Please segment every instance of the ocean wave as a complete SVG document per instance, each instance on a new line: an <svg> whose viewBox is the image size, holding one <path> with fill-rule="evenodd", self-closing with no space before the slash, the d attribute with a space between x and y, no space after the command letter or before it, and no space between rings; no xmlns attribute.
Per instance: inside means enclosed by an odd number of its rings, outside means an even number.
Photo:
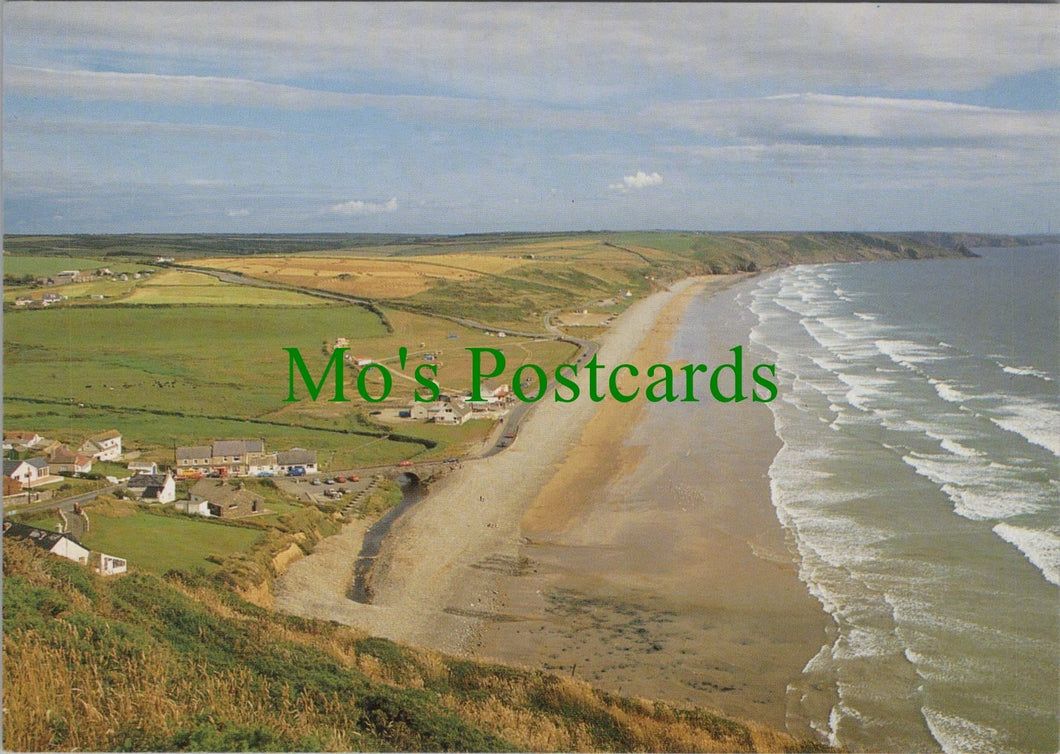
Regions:
<svg viewBox="0 0 1060 754"><path fill-rule="evenodd" d="M1044 372L1033 367L1025 366L1019 366L1015 367L1007 365L1001 362L996 362L1001 369L1006 373L1021 376L1031 376L1047 382L1052 382L1053 378Z"/></svg>
<svg viewBox="0 0 1060 754"><path fill-rule="evenodd" d="M1004 519L1019 515L1041 512L1046 509L1053 490L1042 490L1040 485L1026 482L1021 478L1022 470L1018 467L991 462L984 458L948 454L926 455L913 452L902 456L902 460L920 475L935 483L954 505L954 512L965 518L980 521Z"/></svg>
<svg viewBox="0 0 1060 754"><path fill-rule="evenodd" d="M989 417L994 424L1008 431L1018 434L1031 443L1050 451L1056 456L1060 457L1060 413L1047 404L1036 400L1012 398L1004 405L990 412Z"/></svg>
<svg viewBox="0 0 1060 754"><path fill-rule="evenodd" d="M1060 586L1060 536L1051 531L1031 529L1006 523L1000 523L992 528L996 534L1017 548L1043 575L1050 583Z"/></svg>
<svg viewBox="0 0 1060 754"><path fill-rule="evenodd" d="M946 754L994 754L1005 749L1000 732L991 727L979 724L957 715L947 714L933 708L923 707L922 713L932 735Z"/></svg>
<svg viewBox="0 0 1060 754"><path fill-rule="evenodd" d="M954 382L935 378L928 378L928 382L932 385L939 397L948 402L959 405L972 397L958 388Z"/></svg>
<svg viewBox="0 0 1060 754"><path fill-rule="evenodd" d="M936 348L924 345L910 340L896 339L879 339L874 342L875 347L892 361L912 371L918 371L919 365L943 360L947 357L939 352Z"/></svg>

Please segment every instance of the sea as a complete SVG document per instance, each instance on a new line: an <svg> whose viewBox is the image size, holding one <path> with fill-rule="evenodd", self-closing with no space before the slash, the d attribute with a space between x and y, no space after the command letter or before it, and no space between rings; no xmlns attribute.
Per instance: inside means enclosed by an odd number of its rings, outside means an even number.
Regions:
<svg viewBox="0 0 1060 754"><path fill-rule="evenodd" d="M776 363L779 395L770 405L782 447L769 470L773 505L798 554L800 578L834 622L834 632L788 688L788 715L808 721L824 740L850 750L901 752L1056 752L1060 746L1057 711L1060 704L1060 490L1057 459L1060 454L1060 246L975 250L980 258L794 266L763 276L741 288L735 302L754 315L750 338L755 360Z"/></svg>

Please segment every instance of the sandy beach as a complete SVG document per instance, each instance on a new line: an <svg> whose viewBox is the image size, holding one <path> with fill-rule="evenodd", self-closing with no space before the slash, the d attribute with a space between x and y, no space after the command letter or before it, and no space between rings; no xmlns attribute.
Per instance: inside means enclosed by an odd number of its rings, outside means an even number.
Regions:
<svg viewBox="0 0 1060 754"><path fill-rule="evenodd" d="M316 553L294 564L276 586L276 609L355 625L376 635L446 651L553 669L621 693L698 704L805 733L798 721L784 719L786 684L816 652L825 638L825 615L797 579L794 561L770 502L767 469L779 446L766 405L708 406L714 462L688 479L678 467L687 442L673 433L657 438L645 401L595 403L583 399L569 404L542 401L530 415L513 446L495 457L468 462L431 489L429 495L394 526L379 555L373 576L374 604L362 605L346 598L365 526L353 524L320 545ZM599 362L649 364L668 360L671 339L689 302L709 289L725 289L735 277L689 279L636 303L616 321L601 345ZM746 342L746 324L721 315L712 334L719 348ZM676 468L640 464L648 453L673 457Z"/></svg>

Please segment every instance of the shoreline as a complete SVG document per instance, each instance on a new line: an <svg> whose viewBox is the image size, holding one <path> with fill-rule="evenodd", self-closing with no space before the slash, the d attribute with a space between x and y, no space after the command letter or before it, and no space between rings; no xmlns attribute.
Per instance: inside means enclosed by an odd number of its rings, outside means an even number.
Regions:
<svg viewBox="0 0 1060 754"><path fill-rule="evenodd" d="M806 721L789 712L789 686L826 641L831 620L798 577L797 555L773 508L768 469L781 446L768 405L745 402L737 406L708 401L692 404L603 404L559 469L529 508L522 524L527 543L519 551L529 573L504 580L500 595L501 610L517 610L520 620L488 623L478 652L489 658L572 674L615 693L694 705L769 724L799 737L814 737ZM732 344L746 344L751 320L741 320L733 300L738 286L724 286L690 308L691 298L669 308L637 352L637 361L670 361L693 352L702 355L702 338L708 341L708 363L719 364Z"/></svg>
<svg viewBox="0 0 1060 754"><path fill-rule="evenodd" d="M701 619L694 597L672 595L687 564L675 560L663 569L649 551L674 549L668 533L653 527L654 512L615 507L621 489L637 485L638 469L655 440L640 436L651 417L643 399L628 403L578 401L572 404L540 403L524 422L516 442L499 455L469 462L431 488L430 494L394 525L377 558L373 573L374 604L358 604L346 598L362 534L353 523L297 564L277 584L277 610L352 624L379 636L446 652L568 672L609 690L707 707L784 728L786 684L778 680L783 673L798 673L823 643L825 615L797 578L796 566L772 506L766 472L779 446L767 405L748 428L746 404L725 416L757 450L748 464L736 463L735 474L754 476L759 484L743 489L705 527L691 527L685 554L723 575L700 574L719 591L730 593L732 605L715 605L709 622L722 628L709 635L698 634L679 616L689 610ZM604 364L665 362L690 302L713 287L712 298L746 276L688 278L631 306L602 339L599 359ZM787 606L783 622L797 614L798 647L756 619L754 635L770 635L769 662L784 671L747 668L756 651L740 648L747 638L749 622L735 613L779 602ZM687 661L689 639L713 641L719 648L717 667L698 670L699 689L674 681L665 666ZM745 480L723 473L710 486L723 497ZM614 629L626 625L634 640L625 650L615 648ZM683 640L675 642L664 624L681 625ZM736 561L747 571L741 578L725 565ZM747 337L725 334L720 342L744 343ZM643 552L631 540L651 541ZM718 553L703 561L704 550ZM813 650L796 658L809 643ZM733 675L749 675L735 684Z"/></svg>

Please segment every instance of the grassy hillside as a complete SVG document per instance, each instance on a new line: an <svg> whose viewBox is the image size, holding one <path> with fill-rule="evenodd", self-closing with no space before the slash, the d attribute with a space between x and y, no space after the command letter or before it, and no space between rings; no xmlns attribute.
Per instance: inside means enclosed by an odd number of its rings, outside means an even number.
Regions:
<svg viewBox="0 0 1060 754"><path fill-rule="evenodd" d="M561 750L688 751L823 750L818 745L699 710L679 709L662 703L621 698L576 681L539 672L461 660L367 636L347 627L273 614L236 598L207 577L170 573L166 578L138 571L105 582L82 567L20 543L4 544L3 735L6 750L215 750L458 750Z"/></svg>

